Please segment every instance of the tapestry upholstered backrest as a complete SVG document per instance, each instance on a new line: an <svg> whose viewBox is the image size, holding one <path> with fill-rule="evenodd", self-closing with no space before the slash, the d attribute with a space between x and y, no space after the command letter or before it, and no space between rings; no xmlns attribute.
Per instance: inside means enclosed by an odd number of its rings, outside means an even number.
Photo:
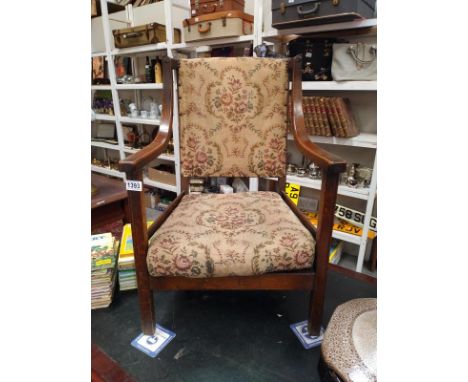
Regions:
<svg viewBox="0 0 468 382"><path fill-rule="evenodd" d="M179 76L180 155L182 176L188 177L243 176L249 177L264 176L285 176L286 155L288 75L288 59L278 59L243 57L231 58L180 59Z"/></svg>

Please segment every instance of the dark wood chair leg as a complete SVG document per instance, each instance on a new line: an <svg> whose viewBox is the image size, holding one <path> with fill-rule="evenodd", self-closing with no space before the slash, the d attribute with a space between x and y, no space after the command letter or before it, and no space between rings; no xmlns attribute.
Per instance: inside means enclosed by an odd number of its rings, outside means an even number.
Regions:
<svg viewBox="0 0 468 382"><path fill-rule="evenodd" d="M156 320L155 315L155 311L152 291L147 287L141 289L139 285L138 290L140 310L141 326L142 330L145 335L154 335L155 333Z"/></svg>
<svg viewBox="0 0 468 382"><path fill-rule="evenodd" d="M338 186L339 172L326 171L323 178L320 198L319 217L317 230L315 267L316 273L313 291L310 298L308 331L310 336L318 336L320 333L320 328L322 320L325 294L327 277L328 259L332 235L334 218L334 211Z"/></svg>
<svg viewBox="0 0 468 382"><path fill-rule="evenodd" d="M309 310L309 322L308 327L309 335L313 336L317 336L320 334L320 330L322 321L324 300L325 294L318 291L315 288L311 293L310 297Z"/></svg>
<svg viewBox="0 0 468 382"><path fill-rule="evenodd" d="M146 257L148 246L148 234L146 220L146 215L143 197L143 192L128 190L128 197L131 219L131 225L133 241L133 246L136 270L142 330L145 335L155 335L155 315L153 297L150 287L150 277L146 263ZM127 173L127 179L143 182L143 178L142 171L140 170L134 173L130 172Z"/></svg>

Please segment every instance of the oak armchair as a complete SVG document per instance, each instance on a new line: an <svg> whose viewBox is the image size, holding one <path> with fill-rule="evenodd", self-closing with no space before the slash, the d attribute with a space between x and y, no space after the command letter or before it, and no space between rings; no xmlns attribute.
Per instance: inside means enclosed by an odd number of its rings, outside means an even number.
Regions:
<svg viewBox="0 0 468 382"><path fill-rule="evenodd" d="M162 215L147 230L142 192L128 191L142 328L144 334L153 335L155 328L155 313L152 292L158 290L311 290L308 327L310 335L318 335L322 318L328 260L339 175L347 167L343 160L327 152L311 142L305 129L302 106L301 59L237 58L209 58L176 60L168 58L163 61L163 110L159 132L151 144L120 162L120 170L125 172L128 180L142 181L142 169L164 151L171 135L174 105L173 90L174 74L178 79L180 132L179 136L182 180L182 192ZM317 231L284 193L286 178L287 102L290 72L292 72L292 130L297 147L302 153L321 167L323 178L320 194L319 219ZM277 192L251 192L232 194L188 194L189 177L213 177L214 176L278 177Z"/></svg>

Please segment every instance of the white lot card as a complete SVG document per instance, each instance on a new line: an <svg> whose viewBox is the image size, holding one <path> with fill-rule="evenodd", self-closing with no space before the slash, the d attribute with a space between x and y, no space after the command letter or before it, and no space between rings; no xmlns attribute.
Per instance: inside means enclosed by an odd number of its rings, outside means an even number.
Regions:
<svg viewBox="0 0 468 382"><path fill-rule="evenodd" d="M303 321L298 323L292 324L290 326L295 335L296 335L306 350L318 346L323 342L323 328L321 328L320 335L315 337L309 336L307 328L308 321Z"/></svg>
<svg viewBox="0 0 468 382"><path fill-rule="evenodd" d="M175 333L156 324L156 332L154 337L142 334L141 334L131 342L131 345L154 359L162 350L176 335Z"/></svg>

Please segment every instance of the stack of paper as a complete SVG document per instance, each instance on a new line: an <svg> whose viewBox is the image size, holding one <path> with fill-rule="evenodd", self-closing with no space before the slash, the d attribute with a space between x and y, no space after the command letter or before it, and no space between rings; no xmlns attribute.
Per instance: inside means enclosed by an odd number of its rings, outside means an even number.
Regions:
<svg viewBox="0 0 468 382"><path fill-rule="evenodd" d="M116 242L111 233L91 235L91 308L94 309L108 307L112 300L115 283L115 276L116 256L118 243Z"/></svg>

